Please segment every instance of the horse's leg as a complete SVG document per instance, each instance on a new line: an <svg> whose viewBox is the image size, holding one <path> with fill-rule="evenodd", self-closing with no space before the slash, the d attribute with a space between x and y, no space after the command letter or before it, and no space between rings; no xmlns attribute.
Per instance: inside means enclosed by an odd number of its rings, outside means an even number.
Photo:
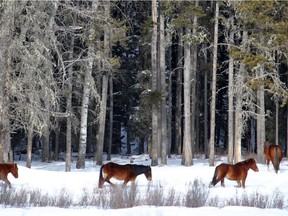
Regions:
<svg viewBox="0 0 288 216"><path fill-rule="evenodd" d="M267 169L269 172L269 167L270 161L271 160L267 159Z"/></svg>
<svg viewBox="0 0 288 216"><path fill-rule="evenodd" d="M224 178L221 180L221 186L224 187L225 187Z"/></svg>
<svg viewBox="0 0 288 216"><path fill-rule="evenodd" d="M135 183L136 177L135 178L133 177L134 178L129 177L125 179L123 184L122 187L124 187L128 184L129 180L131 183Z"/></svg>
<svg viewBox="0 0 288 216"><path fill-rule="evenodd" d="M246 177L243 179L242 180L242 188L245 189L245 185Z"/></svg>
<svg viewBox="0 0 288 216"><path fill-rule="evenodd" d="M110 178L108 178L104 180L111 185L113 187L116 185L110 181Z"/></svg>
<svg viewBox="0 0 288 216"><path fill-rule="evenodd" d="M3 179L3 180L9 187L10 189L11 187L11 185L10 181L6 178Z"/></svg>
<svg viewBox="0 0 288 216"><path fill-rule="evenodd" d="M237 180L237 187L241 187L241 181L239 180Z"/></svg>

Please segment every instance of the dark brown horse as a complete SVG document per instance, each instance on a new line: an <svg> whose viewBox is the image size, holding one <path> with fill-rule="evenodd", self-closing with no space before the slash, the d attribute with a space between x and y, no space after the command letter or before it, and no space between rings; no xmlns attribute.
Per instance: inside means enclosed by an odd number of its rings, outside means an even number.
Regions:
<svg viewBox="0 0 288 216"><path fill-rule="evenodd" d="M7 177L7 176L10 172L15 178L18 178L18 168L16 163L0 163L0 180L3 180L11 189L11 184Z"/></svg>
<svg viewBox="0 0 288 216"><path fill-rule="evenodd" d="M283 152L281 146L273 144L269 143L271 142L266 142L264 148L264 153L266 157L267 161L267 167L268 171L269 169L270 160L272 162L275 172L278 173L278 171L280 168L280 163L283 157Z"/></svg>
<svg viewBox="0 0 288 216"><path fill-rule="evenodd" d="M121 165L111 162L101 166L100 170L98 187L101 189L106 180L109 184L113 186L114 184L109 179L114 178L118 180L124 180L123 186L125 186L129 181L134 182L135 182L137 176L141 174L145 175L148 181L152 181L152 174L151 167L149 166L131 164Z"/></svg>
<svg viewBox="0 0 288 216"><path fill-rule="evenodd" d="M230 180L234 180L237 181L238 187L241 187L241 182L242 184L242 188L245 188L245 183L249 168L250 170L250 167L253 171L258 172L259 170L256 164L256 161L252 158L246 160L245 161L239 162L233 165L223 163L217 166L215 169L214 175L212 180L211 185L215 186L220 180L221 182L221 186L225 188L224 179L225 177Z"/></svg>

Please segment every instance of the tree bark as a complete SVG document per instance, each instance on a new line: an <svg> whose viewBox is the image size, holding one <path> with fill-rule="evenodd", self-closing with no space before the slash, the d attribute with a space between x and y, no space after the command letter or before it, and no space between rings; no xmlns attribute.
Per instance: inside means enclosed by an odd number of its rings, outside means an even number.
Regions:
<svg viewBox="0 0 288 216"><path fill-rule="evenodd" d="M234 142L234 59L230 56L229 55L228 81L228 130L228 163L232 164L233 162ZM231 50L231 47L234 43L234 34L233 30L230 30L229 39L229 46ZM230 25L230 29L233 29L234 24L233 17L230 17L231 21Z"/></svg>
<svg viewBox="0 0 288 216"><path fill-rule="evenodd" d="M184 136L183 149L181 165L189 166L193 165L191 138L191 105L190 107L191 101L191 46L190 42L185 41L184 44ZM189 35L191 34L191 30L187 29L185 34Z"/></svg>
<svg viewBox="0 0 288 216"><path fill-rule="evenodd" d="M215 12L214 32L214 36L213 53L213 61L212 76L211 103L211 108L210 127L210 147L209 160L209 164L210 166L214 166L214 157L215 133L215 113L216 89L216 84L217 64L217 56L218 36L218 27L219 7L219 3L220 2L216 1Z"/></svg>
<svg viewBox="0 0 288 216"><path fill-rule="evenodd" d="M108 86L108 75L104 74L102 78L102 91L100 109L99 118L98 131L96 137L97 148L96 155L96 161L97 165L102 165L103 161L103 156L104 142L105 132L106 114L107 106ZM110 44L111 40L111 34L109 26L107 25L104 30L104 53L106 58L110 58L111 48ZM110 2L111 1L107 0L104 7L106 17L107 17L108 20L110 17ZM103 65L105 73L109 70L106 65L106 60L105 58L103 63Z"/></svg>
<svg viewBox="0 0 288 216"><path fill-rule="evenodd" d="M94 58L93 60L94 49L95 49L93 41L94 41L94 32L95 30L93 26L91 26L88 38L88 60L89 58L87 69L86 67L84 82L83 87L83 91L81 109L80 135L79 142L78 155L76 164L76 168L79 169L84 169L85 167L86 148L87 146L87 129L88 109L89 101L91 86L92 73ZM92 1L92 10L97 11L97 4L95 4L99 2Z"/></svg>
<svg viewBox="0 0 288 216"><path fill-rule="evenodd" d="M257 132L257 155L258 159L257 162L260 163L265 163L265 158L263 153L264 149L265 135L265 103L264 86L261 86L257 88ZM259 71L258 72L258 77L263 77L264 73L263 68L260 67Z"/></svg>
<svg viewBox="0 0 288 216"><path fill-rule="evenodd" d="M27 168L31 168L32 157L32 153L33 137L33 130L32 125L29 129L28 127L27 148L27 153L26 166Z"/></svg>
<svg viewBox="0 0 288 216"><path fill-rule="evenodd" d="M191 119L191 144L192 154L194 151L196 139L196 119L198 116L196 117L196 110L197 98L196 94L197 74L197 54L198 56L197 48L197 44L192 44L191 47L191 84L190 82L191 88ZM193 18L193 22L192 37L197 37L197 30L196 26L198 25L198 19L196 15L194 15ZM195 5L197 8L198 4L198 0L195 0Z"/></svg>
<svg viewBox="0 0 288 216"><path fill-rule="evenodd" d="M179 156L180 155L182 151L182 141L183 143L182 136L182 122L183 118L182 114L182 110L183 104L182 106L183 99L182 101L183 83L183 40L180 40L179 43L177 53L178 64L177 73L176 93L176 99L175 124L175 144L176 152ZM184 29L180 28L179 33L179 38L182 38L183 34L183 30Z"/></svg>
<svg viewBox="0 0 288 216"><path fill-rule="evenodd" d="M71 141L72 135L72 117L71 115L73 111L72 108L72 93L73 87L72 89L73 84L72 83L73 71L73 67L71 64L68 69L68 79L67 88L66 111L71 114L67 117L66 124L66 149L65 166L65 170L66 172L70 172L71 170L71 163L72 145L72 139ZM74 42L75 38L74 35L71 35L70 49L69 56L69 60L72 60L74 56Z"/></svg>
<svg viewBox="0 0 288 216"><path fill-rule="evenodd" d="M167 96L166 89L166 85L165 66L165 41L164 18L163 14L160 13L160 34L159 38L160 56L160 84L161 91L163 95L163 97L161 103L161 120L160 122L161 126L161 130L158 132L161 132L161 164L166 166L167 162L167 113L166 94Z"/></svg>
<svg viewBox="0 0 288 216"><path fill-rule="evenodd" d="M113 79L112 75L109 79L109 100L110 104L109 117L109 136L108 149L107 160L111 160L112 143L113 141Z"/></svg>
<svg viewBox="0 0 288 216"><path fill-rule="evenodd" d="M151 60L152 80L152 91L156 91L157 89L157 78L158 80L157 73L157 28L157 18L158 14L157 9L157 0L152 0L152 9L151 7L152 13L152 21L153 26L151 42ZM153 166L157 166L158 164L158 144L159 146L158 137L158 118L157 105L153 103L152 108L152 138L151 159L151 165Z"/></svg>

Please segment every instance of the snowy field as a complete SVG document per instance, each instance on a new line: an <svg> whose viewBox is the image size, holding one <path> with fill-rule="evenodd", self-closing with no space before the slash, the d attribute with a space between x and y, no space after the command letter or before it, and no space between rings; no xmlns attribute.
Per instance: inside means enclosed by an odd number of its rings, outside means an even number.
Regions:
<svg viewBox="0 0 288 216"><path fill-rule="evenodd" d="M90 216L100 216L104 215L115 216L153 215L158 216L192 215L235 216L242 215L264 216L273 215L282 216L288 216L288 209L262 209L249 207L227 206L222 208L210 207L189 208L183 207L166 207L144 206L115 210L109 209L98 209L94 207L80 208L33 207L25 208L9 208L0 205L1 216L51 216L77 216L81 215ZM15 179L10 173L8 177L12 185L16 190L25 188L34 189L38 189L49 194L59 194L63 188L75 197L81 194L84 190L93 192L98 184L99 172L100 166L96 166L93 161L86 161L86 169L77 170L75 167L75 160L72 164L72 172L65 172L65 162L54 162L50 163L32 162L32 169L25 168L25 161L17 161L19 169L19 178ZM249 171L245 189L235 187L237 182L225 180L226 187L222 188L219 182L215 187L209 189L209 198L217 197L221 200L227 198L240 197L244 194L248 195L258 193L269 196L273 200L273 192L278 191L284 195L285 206L288 206L288 161L285 157L280 166L280 170L277 175L273 170L273 166L270 164L270 171L267 171L267 166L262 164L257 164L259 168L259 172ZM163 189L167 191L173 188L179 193L187 191L187 185L197 179L201 180L208 187L213 175L215 167L209 167L208 161L198 156L194 161L194 165L190 167L181 166L181 157L174 157L168 160L168 165L162 166L152 167L153 182L149 183L143 175L138 176L136 181L138 186L145 187L151 184L160 184L166 188ZM133 164L139 164L150 165L151 161L147 155L132 156ZM122 164L130 163L132 157L122 157L114 155L111 161ZM226 157L216 159L216 165L226 161ZM106 182L103 187L110 187ZM111 181L119 184L122 182L117 182L112 179ZM0 183L0 190L2 189Z"/></svg>

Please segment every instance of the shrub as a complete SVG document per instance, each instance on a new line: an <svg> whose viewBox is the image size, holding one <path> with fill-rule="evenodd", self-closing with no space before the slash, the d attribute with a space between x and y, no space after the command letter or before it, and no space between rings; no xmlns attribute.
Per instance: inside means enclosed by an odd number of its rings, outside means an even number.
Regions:
<svg viewBox="0 0 288 216"><path fill-rule="evenodd" d="M47 206L64 208L73 207L82 207L93 206L104 209L109 209L128 208L136 206L148 205L157 206L179 206L192 207L211 206L215 207L232 206L244 206L262 208L277 208L281 209L286 208L285 204L284 195L278 190L274 191L272 195L267 195L256 192L248 195L245 193L240 196L237 193L233 198L221 199L217 196L208 198L210 189L202 182L198 179L197 179L187 185L187 191L183 194L179 193L178 194L174 188L167 189L160 183L149 184L147 188L143 190L143 186L139 186L136 184L132 184L125 187L118 186L112 187L108 186L101 189L95 188L91 191L84 188L82 194L76 197L65 189L63 189L57 194L52 195L44 192L38 189L34 189L24 188L16 190L5 187L0 188L0 205L6 207L43 207Z"/></svg>

